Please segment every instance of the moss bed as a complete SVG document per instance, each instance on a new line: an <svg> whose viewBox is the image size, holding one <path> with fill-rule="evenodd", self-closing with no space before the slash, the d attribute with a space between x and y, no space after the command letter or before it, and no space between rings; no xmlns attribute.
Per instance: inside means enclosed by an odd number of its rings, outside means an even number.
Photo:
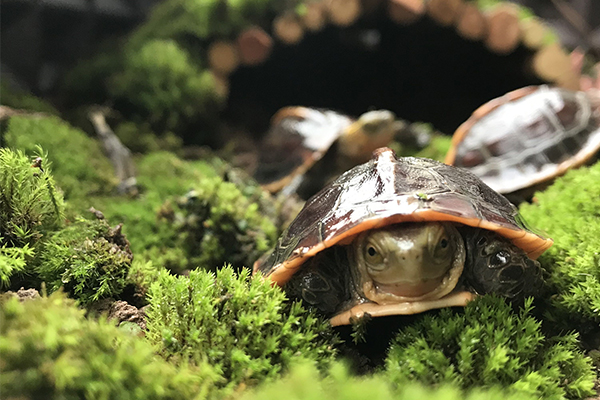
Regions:
<svg viewBox="0 0 600 400"><path fill-rule="evenodd" d="M0 206L0 271L3 289L0 344L3 393L11 397L90 398L265 398L285 396L301 399L329 397L342 399L363 398L455 398L585 398L593 395L598 367L592 362L599 350L600 294L600 164L570 172L520 210L527 220L553 238L556 244L540 258L547 273L548 293L516 309L495 296L483 297L469 304L464 310L446 309L417 316L393 333L382 360L359 372L354 365L369 342L357 346L301 304L289 302L281 290L250 276L248 266L275 242L278 226L262 209L272 205L248 179L231 181L229 167L214 156L203 161L186 161L164 150L136 156L140 194L131 198L118 195L108 179L89 166L107 163L94 140L55 116L31 119L13 116L3 133L8 147L0 151L0 181L3 197ZM125 300L144 316L141 329L125 317L107 320L101 304ZM42 298L25 301L13 293L21 287L39 289ZM79 150L65 154L62 143L73 135ZM31 167L34 157L42 157L42 170ZM43 140L50 129L56 133L52 140ZM445 146L438 139L432 146Z"/></svg>
<svg viewBox="0 0 600 400"><path fill-rule="evenodd" d="M225 13L219 0L169 0L161 3L146 23L128 37L117 52L103 54L78 65L65 82L63 110L23 93L13 93L3 84L2 104L31 111L0 120L0 388L2 398L87 399L415 399L582 399L597 396L600 361L600 162L568 173L520 209L525 219L554 239L554 246L540 257L547 281L545 294L518 307L492 296L481 297L461 309L446 309L394 320L368 321L347 329L332 328L327 321L300 303L289 301L282 290L250 275L252 263L274 245L285 218L278 214L286 205L264 193L257 184L210 151L192 161L180 146L187 135L199 138L198 143L215 143L215 116L226 109L224 97L208 65L206 46L214 38L233 38L252 23L265 27L273 17L298 1L230 0ZM134 152L138 193L119 195L112 165L81 119L87 104L110 104L118 115L107 118L116 133ZM437 135L419 156L441 159L449 147L449 138ZM399 153L413 153L396 143Z"/></svg>

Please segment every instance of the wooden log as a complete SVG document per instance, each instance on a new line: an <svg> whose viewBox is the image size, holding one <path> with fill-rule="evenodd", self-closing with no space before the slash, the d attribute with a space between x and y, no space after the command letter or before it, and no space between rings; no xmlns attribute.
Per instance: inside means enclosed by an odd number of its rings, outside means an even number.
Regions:
<svg viewBox="0 0 600 400"><path fill-rule="evenodd" d="M518 16L518 7L511 3L502 3L493 8L487 13L488 35L485 41L485 45L491 50L500 54L507 54L515 50L519 44L521 36L520 23Z"/></svg>
<svg viewBox="0 0 600 400"><path fill-rule="evenodd" d="M426 10L428 15L435 21L441 25L446 26L453 24L455 20L456 20L463 5L463 0L428 0L426 3Z"/></svg>
<svg viewBox="0 0 600 400"><path fill-rule="evenodd" d="M460 12L456 21L456 29L458 34L465 39L476 41L484 39L487 34L487 19L477 6L475 3L465 3Z"/></svg>
<svg viewBox="0 0 600 400"><path fill-rule="evenodd" d="M229 75L232 72L239 66L240 61L237 46L231 42L227 41L216 41L209 46L208 55L209 64L212 69L225 76Z"/></svg>
<svg viewBox="0 0 600 400"><path fill-rule="evenodd" d="M302 22L305 28L310 31L318 31L324 28L327 23L327 11L324 4L321 2L311 2L306 4L305 5L305 13L301 17Z"/></svg>
<svg viewBox="0 0 600 400"><path fill-rule="evenodd" d="M536 50L540 49L544 45L547 38L549 34L549 29L542 20L536 17L532 17L521 21L520 23L521 29L522 43L527 47L532 50Z"/></svg>
<svg viewBox="0 0 600 400"><path fill-rule="evenodd" d="M361 15L362 9L360 0L326 0L326 4L331 22L339 26L348 26L355 22Z"/></svg>
<svg viewBox="0 0 600 400"><path fill-rule="evenodd" d="M536 75L543 80L551 82L557 82L562 76L566 76L569 74L573 74L571 67L571 61L569 56L559 43L555 42L540 49L534 54L531 60L531 68Z"/></svg>
<svg viewBox="0 0 600 400"><path fill-rule="evenodd" d="M275 18L273 22L273 31L275 36L283 42L291 45L296 44L301 41L304 35L304 30L300 20L294 13L286 13Z"/></svg>
<svg viewBox="0 0 600 400"><path fill-rule="evenodd" d="M273 44L273 40L269 34L259 27L251 27L241 32L237 38L238 53L240 57L241 62L246 65L256 65L260 64L266 60L270 54Z"/></svg>
<svg viewBox="0 0 600 400"><path fill-rule="evenodd" d="M221 75L213 70L209 72L211 72L215 85L215 91L217 95L220 99L227 99L229 92L229 80L225 77Z"/></svg>
<svg viewBox="0 0 600 400"><path fill-rule="evenodd" d="M388 14L393 21L399 24L406 25L411 24L415 22L425 14L425 6L423 0L389 0L388 5Z"/></svg>

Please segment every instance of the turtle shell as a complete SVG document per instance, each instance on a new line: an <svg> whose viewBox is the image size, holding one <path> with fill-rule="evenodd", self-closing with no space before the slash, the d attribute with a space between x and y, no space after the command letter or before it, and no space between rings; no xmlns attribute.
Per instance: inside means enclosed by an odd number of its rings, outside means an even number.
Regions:
<svg viewBox="0 0 600 400"><path fill-rule="evenodd" d="M580 166L592 158L600 149L600 92L594 89L584 92L575 92L564 89L545 86L530 86L510 92L485 104L475 111L470 118L459 127L453 136L452 145L445 159L445 163L469 169L497 192L507 194L545 182L563 174L569 169Z"/></svg>
<svg viewBox="0 0 600 400"><path fill-rule="evenodd" d="M280 238L274 251L260 259L254 265L254 273L259 272L281 285L285 284L307 259L327 248L339 244L350 244L360 232L402 222L436 221L451 221L474 227L493 231L510 240L534 259L552 245L552 240L543 237L526 227L517 210L506 198L491 189L476 176L468 171L427 159L409 157L397 159L392 149L382 148L375 151L371 160L348 171L311 198Z"/></svg>
<svg viewBox="0 0 600 400"><path fill-rule="evenodd" d="M270 129L263 141L260 151L258 167L253 177L267 190L271 192L277 192L290 183L295 177L303 174L318 161L353 122L351 118L333 111L315 109L304 107L284 107L273 116Z"/></svg>

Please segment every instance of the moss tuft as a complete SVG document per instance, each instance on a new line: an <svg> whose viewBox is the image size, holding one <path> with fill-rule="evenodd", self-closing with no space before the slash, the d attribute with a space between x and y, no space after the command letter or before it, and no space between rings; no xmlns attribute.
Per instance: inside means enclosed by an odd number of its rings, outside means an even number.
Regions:
<svg viewBox="0 0 600 400"><path fill-rule="evenodd" d="M6 106L16 109L34 112L42 112L55 115L59 114L57 110L50 104L24 91L12 87L9 83L4 80L0 80L0 91L1 95L0 104Z"/></svg>
<svg viewBox="0 0 600 400"><path fill-rule="evenodd" d="M549 274L547 280L555 294L550 300L554 307L549 314L550 319L562 324L578 319L577 324L570 324L571 327L580 323L582 319L595 321L596 326L600 321L600 246L600 162L592 166L568 172L564 177L557 179L555 183L545 191L537 194L535 204L523 204L520 208L522 214L531 224L544 230L554 241L554 245L540 257L540 261Z"/></svg>
<svg viewBox="0 0 600 400"><path fill-rule="evenodd" d="M173 224L178 233L178 241L188 256L190 265L213 270L227 262L237 268L249 266L272 246L276 239L277 230L272 221L262 215L258 204L250 201L235 184L225 181L219 177L200 180L188 194L178 199L166 219L168 224Z"/></svg>
<svg viewBox="0 0 600 400"><path fill-rule="evenodd" d="M6 145L10 148L33 154L38 146L42 146L49 154L49 159L52 163L54 176L58 186L63 190L66 199L71 200L75 198L81 199L94 194L107 194L111 192L117 183L112 167L109 161L103 154L98 142L90 138L83 132L73 127L56 117L45 117L15 116L10 118L5 136Z"/></svg>
<svg viewBox="0 0 600 400"><path fill-rule="evenodd" d="M40 148L36 147L34 154L42 158L43 172L37 168L32 168L33 161L26 157L23 152L0 148L0 243L6 243L10 246L20 247L28 243L31 244L35 242L48 232L57 229L62 225L64 208L62 197L57 193L46 156Z"/></svg>
<svg viewBox="0 0 600 400"><path fill-rule="evenodd" d="M278 400L284 397L290 400L316 400L320 399L343 400L386 400L390 399L401 400L421 399L426 400L522 400L535 399L536 397L519 394L512 394L497 388L480 389L464 392L455 387L445 386L438 388L427 388L415 383L410 383L397 388L393 389L383 374L377 374L373 376L364 378L357 378L349 374L347 369L342 364L334 364L327 377L321 377L318 371L312 364L302 363L292 368L290 374L278 381L266 383L254 390L248 392L241 396L241 400Z"/></svg>
<svg viewBox="0 0 600 400"><path fill-rule="evenodd" d="M20 303L16 297L2 302L0 313L0 351L2 358L0 365L0 383L3 395L8 398L85 399L200 399L206 397L218 376L207 364L193 367L183 365L176 367L156 357L151 346L143 340L129 334L103 318L96 320L84 318L84 312L76 307L73 301L66 299L62 293L58 292L48 297Z"/></svg>
<svg viewBox="0 0 600 400"><path fill-rule="evenodd" d="M39 261L36 270L41 280L45 282L50 293L61 288L85 305L103 298L116 297L120 294L125 286L127 277L133 256L129 248L129 243L121 232L121 225L111 228L105 220L87 220L79 217L74 223L59 231L53 233L45 243L40 251Z"/></svg>
<svg viewBox="0 0 600 400"><path fill-rule="evenodd" d="M110 89L113 96L121 101L129 103L136 109L139 116L147 120L153 127L157 127L160 131L173 129L195 119L202 113L206 114L211 110L217 111L220 101L215 92L215 82L210 72L202 69L200 65L196 65L190 58L189 54L174 41L170 40L152 40L135 50L131 50L126 54L124 70L113 77Z"/></svg>
<svg viewBox="0 0 600 400"><path fill-rule="evenodd" d="M201 270L190 271L189 277L174 277L163 270L157 282L152 284L149 292L150 306L147 312L148 339L159 347L159 351L164 357L180 362L191 361L195 363L207 362L221 373L224 392L228 393L241 384L253 384L276 376L299 356L312 360L324 367L335 354L334 345L338 342L327 322L304 310L300 303L287 303L282 290L259 277L250 277L249 270L243 269L238 276L231 267L225 267L214 274Z"/></svg>
<svg viewBox="0 0 600 400"><path fill-rule="evenodd" d="M518 314L502 299L487 295L468 304L462 313L456 313L449 309L442 309L438 315L426 315L417 323L402 330L392 343L386 363L389 378L399 386L414 380L431 385L445 383L464 388L497 386L550 399L571 398L581 398L592 395L595 375L591 368L591 361L578 350L577 334L569 334L546 339L540 328L541 323L531 316L531 302L527 301Z"/></svg>

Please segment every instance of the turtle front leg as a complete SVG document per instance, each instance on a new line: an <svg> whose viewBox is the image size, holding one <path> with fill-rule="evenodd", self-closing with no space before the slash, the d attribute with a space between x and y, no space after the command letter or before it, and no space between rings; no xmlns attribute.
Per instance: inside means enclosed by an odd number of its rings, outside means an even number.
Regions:
<svg viewBox="0 0 600 400"><path fill-rule="evenodd" d="M320 253L306 262L302 269L292 277L284 287L288 297L301 299L324 315L330 317L345 307L351 299L349 288L350 270L346 249L342 246L336 246Z"/></svg>
<svg viewBox="0 0 600 400"><path fill-rule="evenodd" d="M521 300L526 297L536 295L540 293L544 285L541 266L537 261L530 259L524 251L513 244L507 239L493 232L479 229L465 228L461 229L467 250L467 255L463 277L465 285L471 288L478 294L484 294L493 293L514 300Z"/></svg>

